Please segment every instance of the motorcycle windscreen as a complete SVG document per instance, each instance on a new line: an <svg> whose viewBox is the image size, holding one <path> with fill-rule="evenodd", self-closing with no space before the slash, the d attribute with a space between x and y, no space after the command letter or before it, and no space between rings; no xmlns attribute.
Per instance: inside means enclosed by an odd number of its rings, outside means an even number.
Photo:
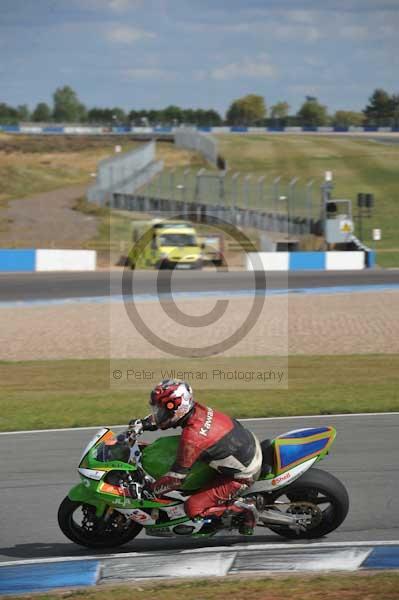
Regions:
<svg viewBox="0 0 399 600"><path fill-rule="evenodd" d="M309 428L292 431L277 437L275 441L276 476L308 460L321 454L325 454L329 449L335 438L336 434L336 430L332 427L322 427L318 428Z"/></svg>
<svg viewBox="0 0 399 600"><path fill-rule="evenodd" d="M169 437L160 438L144 448L142 455L142 464L145 471L153 477L157 479L170 471L176 459L177 452L180 436L167 436ZM185 479L182 489L189 490L196 490L202 487L212 479L215 475L215 471L206 464L198 460L193 466Z"/></svg>

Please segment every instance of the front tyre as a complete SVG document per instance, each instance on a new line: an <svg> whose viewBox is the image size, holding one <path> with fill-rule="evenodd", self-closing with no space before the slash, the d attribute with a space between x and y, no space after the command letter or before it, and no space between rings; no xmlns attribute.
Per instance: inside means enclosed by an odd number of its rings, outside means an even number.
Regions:
<svg viewBox="0 0 399 600"><path fill-rule="evenodd" d="M65 536L75 543L87 547L96 549L113 548L120 546L130 541L138 535L142 527L116 511L112 513L110 518L105 524L101 518L96 517L94 506L80 502L70 500L67 495L62 502L58 511L58 522L61 529Z"/></svg>
<svg viewBox="0 0 399 600"><path fill-rule="evenodd" d="M273 502L287 500L289 504L286 513L297 514L301 512L312 516L312 521L305 531L297 533L285 526L270 526L271 530L286 538L295 539L312 539L319 538L330 533L339 527L346 518L349 508L349 498L345 487L336 477L329 473L312 467L299 479L289 486L273 493Z"/></svg>

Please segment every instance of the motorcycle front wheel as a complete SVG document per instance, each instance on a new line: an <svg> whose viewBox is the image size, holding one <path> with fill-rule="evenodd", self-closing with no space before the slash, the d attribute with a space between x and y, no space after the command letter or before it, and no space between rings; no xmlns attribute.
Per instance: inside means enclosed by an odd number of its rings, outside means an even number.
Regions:
<svg viewBox="0 0 399 600"><path fill-rule="evenodd" d="M339 527L346 518L349 508L349 498L345 487L334 475L319 469L312 468L299 479L287 487L277 491L273 495L273 500L276 509L283 509L288 514L305 515L311 520L306 530L298 533L286 526L267 526L274 532L284 537L292 539L312 539L319 538L330 533Z"/></svg>
<svg viewBox="0 0 399 600"><path fill-rule="evenodd" d="M67 495L62 502L58 511L58 522L61 529L65 536L75 543L90 548L97 549L114 548L123 545L130 541L138 535L142 528L140 525L132 521L116 511L112 513L110 518L105 524L101 518L97 518L94 506L80 502L70 500Z"/></svg>

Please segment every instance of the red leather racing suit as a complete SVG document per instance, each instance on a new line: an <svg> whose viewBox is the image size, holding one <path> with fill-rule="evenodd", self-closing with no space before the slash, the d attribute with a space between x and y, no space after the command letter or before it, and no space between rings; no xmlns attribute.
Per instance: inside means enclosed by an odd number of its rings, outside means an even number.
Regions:
<svg viewBox="0 0 399 600"><path fill-rule="evenodd" d="M228 506L229 502L259 476L262 462L262 453L259 441L251 432L243 427L239 422L220 412L195 402L194 409L182 426L183 431L180 440L176 460L170 471L159 479L153 485L153 490L158 496L179 488L182 484L188 472L196 460L200 459L218 472L214 480L204 489L190 497L185 504L186 514L190 517L211 515L220 516Z"/></svg>

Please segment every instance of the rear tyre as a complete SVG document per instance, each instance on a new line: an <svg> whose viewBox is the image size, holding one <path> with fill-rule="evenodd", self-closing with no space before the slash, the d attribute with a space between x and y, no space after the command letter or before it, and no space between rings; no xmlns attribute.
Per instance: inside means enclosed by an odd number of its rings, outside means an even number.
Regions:
<svg viewBox="0 0 399 600"><path fill-rule="evenodd" d="M75 543L83 546L96 549L113 548L120 546L130 541L138 535L142 527L115 511L105 526L104 525L101 518L97 518L95 514L95 507L81 502L70 500L67 495L62 502L58 511L58 522L61 529L65 536Z"/></svg>
<svg viewBox="0 0 399 600"><path fill-rule="evenodd" d="M333 474L313 468L308 471L297 481L273 494L273 500L282 500L284 496L291 502L295 503L295 507L288 508L287 513L301 511L301 503L303 503L304 510L312 512L312 506L314 506L314 523L310 525L308 529L298 534L294 531L284 526L268 527L273 531L284 537L292 539L310 539L319 538L337 529L346 518L349 508L349 499L347 491L343 484Z"/></svg>

